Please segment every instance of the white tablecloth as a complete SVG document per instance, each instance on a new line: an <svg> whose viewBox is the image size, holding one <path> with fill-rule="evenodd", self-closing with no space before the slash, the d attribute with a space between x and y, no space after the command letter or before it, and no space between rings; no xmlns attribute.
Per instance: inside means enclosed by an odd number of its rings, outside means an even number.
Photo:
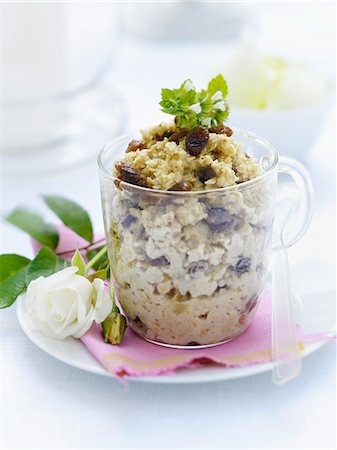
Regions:
<svg viewBox="0 0 337 450"><path fill-rule="evenodd" d="M58 449L73 448L86 449L158 449L171 448L178 449L245 448L281 449L336 448L335 428L336 421L335 406L335 344L331 342L316 353L305 359L300 377L284 386L278 387L273 384L269 373L243 379L206 384L186 385L156 385L131 382L126 388L117 381L83 372L55 360L33 345L22 332L16 318L15 307L1 312L1 448ZM334 151L335 116L331 113L319 142L308 158L307 164L313 175L317 195L315 217L309 233L291 252L292 264L297 267L295 285L297 291L319 290L322 285L329 288L334 287ZM115 82L130 102L130 129L150 124L156 117L157 102L162 84L172 85L193 73L193 65L199 62L195 49L189 50L176 44L158 49L159 44L145 44L130 42L121 51L121 58L112 76ZM6 212L18 204L27 204L43 210L38 193L57 193L69 196L83 205L90 211L96 229L102 229L98 182L96 164L92 162L67 172L37 177L5 180L4 185L3 207ZM28 238L8 225L3 225L2 252L16 252L32 256ZM201 79L207 79L207 63L217 62L222 47L212 45L202 44L205 55L205 68L196 72ZM325 269L317 273L315 263L318 256L326 262ZM303 262L310 263L310 272L301 270ZM327 65L334 63L330 53L323 62ZM191 68L186 60L188 51L194 52L190 58ZM171 65L167 61L167 55L176 56Z"/></svg>

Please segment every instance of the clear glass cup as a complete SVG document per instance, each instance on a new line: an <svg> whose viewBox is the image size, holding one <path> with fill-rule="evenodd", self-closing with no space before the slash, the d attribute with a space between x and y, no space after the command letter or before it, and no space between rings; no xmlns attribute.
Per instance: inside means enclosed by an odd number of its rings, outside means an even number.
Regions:
<svg viewBox="0 0 337 450"><path fill-rule="evenodd" d="M207 347L230 341L245 331L252 321L261 296L266 287L269 260L273 248L277 248L279 244L273 236L273 225L277 196L278 172L285 172L293 178L300 194L300 220L286 237L287 245L291 245L301 237L309 225L312 207L310 181L304 167L295 160L280 157L272 145L263 139L245 131L235 129L235 139L243 144L245 151L259 162L262 168L262 174L253 180L225 188L205 191L176 192L162 191L139 187L118 180L112 174L113 164L123 156L128 143L135 136L126 135L109 142L101 152L98 159L99 166L103 212L109 257L119 302L133 331L150 342L173 347Z"/></svg>

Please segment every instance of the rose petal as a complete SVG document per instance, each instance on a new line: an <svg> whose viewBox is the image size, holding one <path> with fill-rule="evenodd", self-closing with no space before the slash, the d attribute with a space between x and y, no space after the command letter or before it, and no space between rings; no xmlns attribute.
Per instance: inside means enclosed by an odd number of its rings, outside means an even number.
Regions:
<svg viewBox="0 0 337 450"><path fill-rule="evenodd" d="M94 279L92 285L95 292L96 297L94 307L95 305L95 322L99 323L103 322L105 318L109 315L112 309L112 302L108 293L105 288L104 281L100 279Z"/></svg>
<svg viewBox="0 0 337 450"><path fill-rule="evenodd" d="M77 296L77 291L74 290L67 286L56 290L50 293L51 313L59 315L63 322L68 315L68 313L72 306L76 302Z"/></svg>
<svg viewBox="0 0 337 450"><path fill-rule="evenodd" d="M51 305L50 296L49 292L45 293L39 293L35 298L35 303L34 308L36 313L40 320L46 320L49 316L51 309Z"/></svg>
<svg viewBox="0 0 337 450"><path fill-rule="evenodd" d="M88 313L86 320L78 326L78 329L72 333L73 336L77 338L79 338L87 332L90 328L94 320L94 308L92 305Z"/></svg>
<svg viewBox="0 0 337 450"><path fill-rule="evenodd" d="M69 310L67 315L65 319L63 324L63 328L67 327L72 323L76 321L77 324L77 304L78 303L74 302Z"/></svg>

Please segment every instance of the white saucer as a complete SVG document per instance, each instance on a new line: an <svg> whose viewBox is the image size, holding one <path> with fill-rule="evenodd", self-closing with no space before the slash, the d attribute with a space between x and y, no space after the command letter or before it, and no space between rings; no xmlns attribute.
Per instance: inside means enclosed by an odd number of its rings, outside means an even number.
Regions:
<svg viewBox="0 0 337 450"><path fill-rule="evenodd" d="M17 317L23 330L30 340L47 353L60 361L80 369L100 375L111 377L78 339L71 338L61 341L47 337L36 331L30 330L29 319L23 306L24 295L17 300ZM128 381L156 383L193 383L218 381L244 377L268 371L273 367L273 363L268 363L239 368L227 368L215 366L202 367L194 370L182 369L172 376L145 377L137 378L127 377ZM302 296L302 302L303 306L301 314L300 323L303 335L319 332L331 333L335 326L335 320L336 294L334 290L312 293ZM307 344L301 356L305 357L314 352L324 345L329 339L325 339L313 344Z"/></svg>

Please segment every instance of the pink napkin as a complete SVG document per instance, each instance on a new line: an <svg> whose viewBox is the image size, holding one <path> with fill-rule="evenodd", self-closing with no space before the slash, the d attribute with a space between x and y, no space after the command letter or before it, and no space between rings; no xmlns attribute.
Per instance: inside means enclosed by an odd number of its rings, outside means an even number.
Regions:
<svg viewBox="0 0 337 450"><path fill-rule="evenodd" d="M121 346L112 346L103 342L100 326L94 324L91 328L81 339L84 344L108 371L117 377L130 376L138 377L150 375L171 374L178 369L187 367L191 368L205 364L213 363L229 367L238 367L271 361L271 304L269 294L265 294L258 309L253 323L244 334L233 341L219 346L205 349L172 349L152 344L140 338L128 328Z"/></svg>
<svg viewBox="0 0 337 450"><path fill-rule="evenodd" d="M100 325L94 324L91 328L81 339L83 343L108 372L119 378L126 376L140 377L145 376L155 376L163 374L173 374L180 368L196 368L203 364L215 364L227 367L239 367L270 362L272 358L271 349L271 300L269 292L265 292L258 307L254 321L248 329L241 336L230 342L219 346L205 349L174 349L158 346L141 339L128 328L121 345L115 346L104 343ZM60 225L60 240L57 250L59 252L84 247L87 243L70 230ZM310 337L301 337L301 346L303 350L303 341L310 341ZM40 246L37 242L32 242L35 252ZM70 258L71 254L65 254L62 256ZM102 237L97 235L96 239Z"/></svg>

